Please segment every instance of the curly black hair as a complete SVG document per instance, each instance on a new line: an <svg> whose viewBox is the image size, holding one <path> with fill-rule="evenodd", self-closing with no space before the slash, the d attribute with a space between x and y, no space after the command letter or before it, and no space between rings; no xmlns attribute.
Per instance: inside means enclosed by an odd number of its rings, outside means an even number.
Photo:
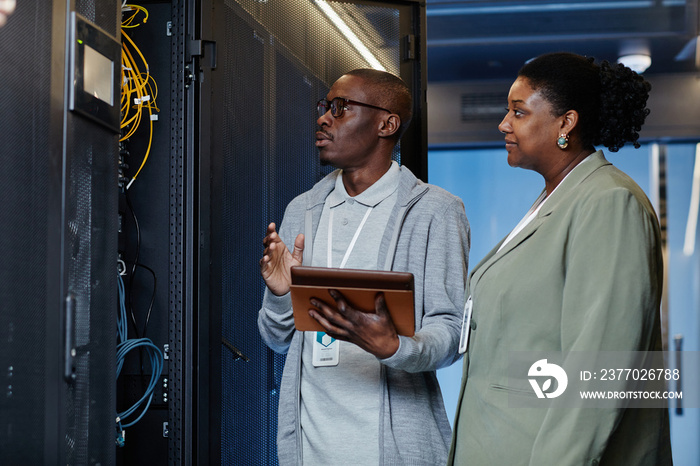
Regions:
<svg viewBox="0 0 700 466"><path fill-rule="evenodd" d="M643 77L621 64L613 64L603 60L598 66L593 58L566 52L557 52L543 55L532 60L522 67L517 76L527 79L533 89L538 90L551 105L556 115L562 115L569 110L576 110L579 114L579 136L584 146L604 145L612 152L617 151L630 141L638 149L639 132L650 111L646 106L651 86Z"/></svg>

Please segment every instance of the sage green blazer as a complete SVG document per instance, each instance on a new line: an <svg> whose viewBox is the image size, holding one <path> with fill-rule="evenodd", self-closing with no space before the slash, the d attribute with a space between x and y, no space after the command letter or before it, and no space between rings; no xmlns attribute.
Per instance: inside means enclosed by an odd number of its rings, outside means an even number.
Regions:
<svg viewBox="0 0 700 466"><path fill-rule="evenodd" d="M500 251L498 245L470 272L468 290L473 302L471 328L448 464L486 466L541 465L671 465L668 418L667 409L553 409L508 407L508 396L515 388L509 385L507 366L509 351L628 351L661 350L660 313L663 265L658 221L649 200L634 181L607 161L600 150L572 171L544 204L535 218Z"/></svg>

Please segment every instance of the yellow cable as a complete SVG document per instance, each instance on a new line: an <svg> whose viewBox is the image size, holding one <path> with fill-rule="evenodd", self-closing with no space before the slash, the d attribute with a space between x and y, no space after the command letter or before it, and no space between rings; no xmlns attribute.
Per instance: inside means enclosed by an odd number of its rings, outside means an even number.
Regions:
<svg viewBox="0 0 700 466"><path fill-rule="evenodd" d="M135 180L141 171L145 164L149 156L152 144L153 132L153 120L151 117L152 115L150 107L148 107L149 113L150 127L149 141L147 149L141 164L139 168L128 184L127 183L126 189L128 189Z"/></svg>
<svg viewBox="0 0 700 466"><path fill-rule="evenodd" d="M149 73L149 69L148 64L146 60L142 54L140 50L126 33L122 30L122 34L127 40L138 54L144 64L145 64L146 68L146 73L148 74ZM124 49L128 51L128 47Z"/></svg>
<svg viewBox="0 0 700 466"><path fill-rule="evenodd" d="M142 11L145 15L143 22L146 23L148 19L148 11L143 7L139 5L129 4L125 6L135 10L133 14L128 18L122 22L122 27L127 27L131 28L139 26L141 24L131 25L131 24L139 11Z"/></svg>
<svg viewBox="0 0 700 466"><path fill-rule="evenodd" d="M133 134L140 124L141 115L140 108L143 101L146 84L141 77L142 75L128 48L124 45L123 49L126 67L130 69L128 74L130 75L130 84L127 88L129 92L126 93L127 99L123 104L126 108L126 113L122 122L122 127L134 124L128 133L119 140L122 141L127 139ZM136 93L137 105L136 103L137 110L133 117L128 118L128 110L133 99L134 92ZM136 47L130 39L124 34L132 45ZM141 52L136 48L140 57L143 59ZM147 69L148 66L144 59Z"/></svg>
<svg viewBox="0 0 700 466"><path fill-rule="evenodd" d="M148 11L142 6L129 4L125 6L135 11L122 21L122 37L126 40L122 40L122 89L120 106L122 115L121 126L122 131L128 128L125 134L120 138L120 142L130 138L140 126L144 108L148 111L149 125L149 142L144 156L140 166L126 187L127 190L135 180L147 162L151 150L153 139L153 129L154 113L159 111L156 100L158 90L156 81L150 74L149 65L141 51L125 31L126 28L138 27L140 23L134 24L138 12L144 12L143 24L148 21ZM141 72L138 63L142 63L145 68L145 72ZM140 62L134 60L134 54L139 58Z"/></svg>

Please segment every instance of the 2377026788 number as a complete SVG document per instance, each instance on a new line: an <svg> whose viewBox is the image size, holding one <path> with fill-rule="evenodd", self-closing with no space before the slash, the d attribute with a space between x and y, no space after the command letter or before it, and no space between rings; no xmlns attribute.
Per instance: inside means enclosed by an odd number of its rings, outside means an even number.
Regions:
<svg viewBox="0 0 700 466"><path fill-rule="evenodd" d="M658 380L679 380L680 376L679 369L672 369L655 368L649 369L645 368L641 369L631 369L601 369L599 380L608 381L619 381L626 380L643 381L647 380L651 381Z"/></svg>

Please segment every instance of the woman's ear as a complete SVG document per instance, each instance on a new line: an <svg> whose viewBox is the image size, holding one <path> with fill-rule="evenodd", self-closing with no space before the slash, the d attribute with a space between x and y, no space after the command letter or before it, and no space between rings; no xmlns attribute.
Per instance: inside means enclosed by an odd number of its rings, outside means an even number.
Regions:
<svg viewBox="0 0 700 466"><path fill-rule="evenodd" d="M578 112L575 110L568 110L563 116L561 127L561 133L566 134L570 134L576 126L578 122L579 116Z"/></svg>
<svg viewBox="0 0 700 466"><path fill-rule="evenodd" d="M381 137L389 137L395 134L399 129L401 125L400 117L396 114L390 114L389 116L381 120L378 135Z"/></svg>

